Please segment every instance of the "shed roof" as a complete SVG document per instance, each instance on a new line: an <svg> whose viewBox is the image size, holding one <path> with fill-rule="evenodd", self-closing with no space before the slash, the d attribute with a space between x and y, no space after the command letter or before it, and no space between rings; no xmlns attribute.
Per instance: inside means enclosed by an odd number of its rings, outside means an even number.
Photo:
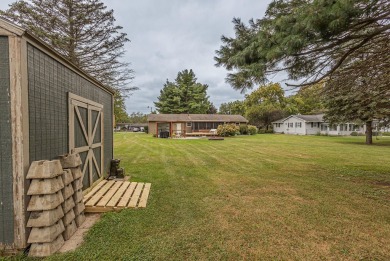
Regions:
<svg viewBox="0 0 390 261"><path fill-rule="evenodd" d="M96 79L71 62L57 51L51 47L46 43L37 37L26 29L19 26L10 21L0 17L0 35L4 34L7 35L16 35L20 37L24 36L32 42L45 50L49 53L54 56L59 60L66 64L71 68L78 73L82 75L91 82L98 86L98 87L103 89L111 94L115 94L115 92L110 88L106 86Z"/></svg>
<svg viewBox="0 0 390 261"><path fill-rule="evenodd" d="M249 121L240 115L236 115L214 114L149 114L148 117L148 121L151 122L207 122L243 122L247 123Z"/></svg>

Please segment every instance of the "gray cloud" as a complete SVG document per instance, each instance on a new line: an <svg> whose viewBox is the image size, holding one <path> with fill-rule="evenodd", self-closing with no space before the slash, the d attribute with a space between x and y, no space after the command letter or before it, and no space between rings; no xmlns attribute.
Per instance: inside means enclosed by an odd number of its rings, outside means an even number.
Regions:
<svg viewBox="0 0 390 261"><path fill-rule="evenodd" d="M133 84L141 89L125 100L128 113L140 111L146 113L150 111L147 106L153 106L166 79L173 81L179 71L186 69L193 69L196 74L198 81L209 85L208 96L217 108L221 103L240 99L244 96L224 82L227 72L224 68L216 68L214 58L215 52L221 44L220 37L224 35L230 36L234 34L232 21L233 17L240 17L243 21L247 21L251 18L261 18L264 14L267 6L270 1L246 0L239 1L235 0L217 0L213 1L203 0L173 0L167 1L145 0L139 1L103 0L109 9L113 9L117 24L122 26L131 41L126 47L127 53L125 58L136 72ZM2 0L0 4L0 9L6 9L8 4L14 1ZM276 77L274 81L282 78Z"/></svg>

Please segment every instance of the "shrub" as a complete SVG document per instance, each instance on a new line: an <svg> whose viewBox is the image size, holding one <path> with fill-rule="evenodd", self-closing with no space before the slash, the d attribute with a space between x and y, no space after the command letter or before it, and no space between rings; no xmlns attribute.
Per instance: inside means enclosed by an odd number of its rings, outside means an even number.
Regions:
<svg viewBox="0 0 390 261"><path fill-rule="evenodd" d="M258 130L256 126L250 125L247 127L247 130L248 134L253 135L257 134Z"/></svg>
<svg viewBox="0 0 390 261"><path fill-rule="evenodd" d="M258 129L258 134L264 134L265 132L265 130L263 129Z"/></svg>
<svg viewBox="0 0 390 261"><path fill-rule="evenodd" d="M265 130L265 133L272 134L274 133L273 129L268 129L270 130Z"/></svg>
<svg viewBox="0 0 390 261"><path fill-rule="evenodd" d="M250 133L248 133L249 129L249 126L247 125L241 125L240 124L239 129L241 135L246 135Z"/></svg>
<svg viewBox="0 0 390 261"><path fill-rule="evenodd" d="M383 132L382 135L385 136L390 136L390 132Z"/></svg>
<svg viewBox="0 0 390 261"><path fill-rule="evenodd" d="M235 135L240 133L240 128L234 124L222 124L224 125L219 125L217 129L217 134L220 136L224 137L235 136Z"/></svg>
<svg viewBox="0 0 390 261"><path fill-rule="evenodd" d="M350 135L353 136L358 136L358 133L355 131L353 131L353 133L352 131Z"/></svg>
<svg viewBox="0 0 390 261"><path fill-rule="evenodd" d="M145 126L144 128L144 132L147 133L148 133L148 126Z"/></svg>

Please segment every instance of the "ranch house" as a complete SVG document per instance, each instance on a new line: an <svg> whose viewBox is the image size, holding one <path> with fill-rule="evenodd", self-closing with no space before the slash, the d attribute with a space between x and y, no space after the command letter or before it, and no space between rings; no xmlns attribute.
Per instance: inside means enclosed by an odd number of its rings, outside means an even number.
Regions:
<svg viewBox="0 0 390 261"><path fill-rule="evenodd" d="M320 134L337 135L350 135L352 132L365 133L365 126L360 124L350 123L346 123L334 125L324 122L323 118L324 114L320 114L316 115L292 115L280 120L272 122L273 126L274 133L294 134L301 135L314 135L320 133Z"/></svg>
<svg viewBox="0 0 390 261"><path fill-rule="evenodd" d="M161 138L174 137L200 136L215 135L219 125L228 124L232 123L238 125L249 123L247 119L240 115L207 114L148 114L148 125L149 133Z"/></svg>

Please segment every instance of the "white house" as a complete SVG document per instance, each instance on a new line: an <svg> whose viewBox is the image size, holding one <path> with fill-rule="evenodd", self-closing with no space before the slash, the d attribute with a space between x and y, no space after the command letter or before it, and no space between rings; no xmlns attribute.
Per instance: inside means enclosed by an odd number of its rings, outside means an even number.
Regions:
<svg viewBox="0 0 390 261"><path fill-rule="evenodd" d="M337 135L350 135L352 132L365 133L365 126L351 123L340 124L336 125L331 125L323 120L323 114L316 115L292 115L278 121L272 122L274 131L276 133L294 134L301 135L314 135L320 133L320 134Z"/></svg>

